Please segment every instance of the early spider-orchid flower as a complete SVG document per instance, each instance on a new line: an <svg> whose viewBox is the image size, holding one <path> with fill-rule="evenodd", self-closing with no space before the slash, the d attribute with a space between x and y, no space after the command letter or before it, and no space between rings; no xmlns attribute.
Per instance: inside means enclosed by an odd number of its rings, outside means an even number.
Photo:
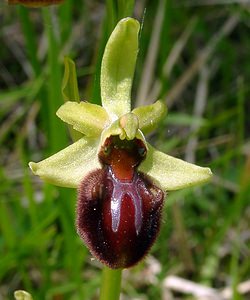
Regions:
<svg viewBox="0 0 250 300"><path fill-rule="evenodd" d="M138 48L138 40L139 24L135 19L125 18L119 22L110 37L105 49L101 67L101 92L102 106L83 102L78 103L69 101L62 105L57 112L57 116L84 135L78 141L50 157L38 163L31 162L29 165L33 172L49 183L65 187L78 188L77 218L76 225L79 234L94 256L111 268L124 268L132 266L141 260L149 250L159 231L163 202L166 192L183 188L207 181L211 176L210 168L203 168L170 156L159 151L146 142L144 135L155 129L156 125L166 114L166 108L162 102L158 101L151 105L136 108L131 111L131 89Z"/></svg>

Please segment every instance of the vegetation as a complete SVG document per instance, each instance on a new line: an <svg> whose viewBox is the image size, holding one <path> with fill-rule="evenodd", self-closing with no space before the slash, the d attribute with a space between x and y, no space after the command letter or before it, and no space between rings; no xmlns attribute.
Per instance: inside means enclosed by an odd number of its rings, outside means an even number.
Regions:
<svg viewBox="0 0 250 300"><path fill-rule="evenodd" d="M249 26L250 6L238 3L224 5L222 1L197 1L141 1L109 0L105 2L66 0L58 7L33 9L1 3L0 94L0 181L0 298L13 299L14 290L21 289L29 291L35 299L98 299L102 265L91 257L76 233L75 224L76 191L45 184L32 175L28 167L28 161L39 161L71 143L70 136L65 125L54 114L64 100L61 93L64 56L69 56L76 62L81 100L92 99L92 103L100 104L100 91L99 86L100 64L105 44L117 21L126 16L133 16L144 23L140 36L140 48L133 90L134 106L148 104L157 99L165 100L170 112L155 133L149 136L148 140L159 149L174 156L211 168L214 174L213 181L204 186L169 193L166 199L160 235L147 258L137 266L125 271L121 290L125 299L178 299L202 299L197 296L198 287L193 285L189 295L183 292L183 282L173 289L173 280L178 283L181 277L190 280L184 284L199 283L204 292L205 286L213 288L214 297L230 287L232 294L227 299L248 299L250 290L246 283L250 273L250 196L250 163L249 106L250 50Z"/></svg>

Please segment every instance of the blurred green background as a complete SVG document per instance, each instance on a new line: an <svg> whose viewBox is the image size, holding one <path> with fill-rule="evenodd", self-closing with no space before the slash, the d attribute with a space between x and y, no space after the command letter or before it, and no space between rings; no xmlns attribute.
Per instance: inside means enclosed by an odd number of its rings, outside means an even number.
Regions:
<svg viewBox="0 0 250 300"><path fill-rule="evenodd" d="M134 105L148 104L162 98L170 108L168 115L156 132L148 137L151 143L164 152L212 169L214 176L211 182L203 186L171 193L166 198L161 232L148 257L137 266L124 272L122 292L124 299L205 299L194 295L197 287L193 287L188 295L183 292L184 284L177 283L175 290L169 276L177 276L215 289L220 298L210 299L250 299L250 219L250 85L250 5L245 1L227 1L185 0L129 1L123 0L92 1L66 0L61 6L39 9L29 9L19 6L8 6L6 2L0 2L0 240L0 299L13 299L13 290L24 289L33 294L34 299L58 300L65 299L98 299L101 270L100 264L93 259L77 235L74 225L75 217L76 191L52 186L45 184L32 174L27 165L29 161L38 161L72 143L66 127L56 116L55 112L63 102L61 91L64 55L69 56L76 62L81 99L100 104L99 78L101 57L108 37L118 20L126 16L133 16L144 23L140 35L140 48L133 90ZM224 288L230 288L228 297Z"/></svg>

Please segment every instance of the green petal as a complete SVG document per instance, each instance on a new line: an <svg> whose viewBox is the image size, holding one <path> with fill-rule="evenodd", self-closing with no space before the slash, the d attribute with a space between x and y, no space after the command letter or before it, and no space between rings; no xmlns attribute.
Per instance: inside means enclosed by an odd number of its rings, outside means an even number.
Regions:
<svg viewBox="0 0 250 300"><path fill-rule="evenodd" d="M202 183L207 181L211 178L212 174L211 170L208 168L203 168L176 158L170 156L154 149L151 145L148 144L148 150L146 159L141 164L138 170L150 176L155 183L164 190L167 191L176 190L187 187Z"/></svg>
<svg viewBox="0 0 250 300"><path fill-rule="evenodd" d="M30 162L29 165L34 174L40 176L44 180L52 184L65 187L77 188L84 177L86 175L91 171L96 169L101 168L98 158L97 151L98 143L99 141L95 138L90 138L84 137L79 140L73 144L64 149L50 157L38 163Z"/></svg>
<svg viewBox="0 0 250 300"><path fill-rule="evenodd" d="M139 123L139 127L145 135L155 129L158 123L166 116L167 112L167 108L165 104L161 101L159 100L153 104L145 106L141 106L137 108L136 108L131 112L133 113L138 117Z"/></svg>
<svg viewBox="0 0 250 300"><path fill-rule="evenodd" d="M131 89L135 66L138 49L138 42L139 22L131 18L125 18L118 23L111 35L106 46L103 57L101 69L101 92L102 104L113 120L131 111Z"/></svg>
<svg viewBox="0 0 250 300"><path fill-rule="evenodd" d="M56 114L61 119L65 122L73 126L74 129L88 136L96 136L100 135L103 129L110 123L108 115L104 108L98 105L93 104L85 102L80 102L80 103L68 101L59 108Z"/></svg>

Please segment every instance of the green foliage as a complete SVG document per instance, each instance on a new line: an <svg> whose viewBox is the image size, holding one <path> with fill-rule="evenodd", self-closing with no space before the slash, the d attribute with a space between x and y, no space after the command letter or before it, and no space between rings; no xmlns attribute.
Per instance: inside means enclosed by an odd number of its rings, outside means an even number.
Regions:
<svg viewBox="0 0 250 300"><path fill-rule="evenodd" d="M93 103L100 103L99 79L101 58L108 37L118 20L126 16L135 16L141 21L144 17L144 26L140 36L140 48L132 100L137 103L139 88L148 90L147 97L140 100L145 105L159 98L171 107L159 130L149 137L152 144L163 151L198 164L209 166L215 175L214 181L206 186L171 193L167 196L161 233L151 253L157 260L161 268L152 284L143 271L151 266L150 259L128 272L123 284L123 293L131 297L144 297L148 299L160 299L162 282L168 274L174 274L216 288L232 287L234 299L248 299L249 295L239 295L236 286L249 278L250 269L249 258L249 189L250 156L249 151L249 95L250 63L249 59L250 45L248 22L250 11L243 5L188 6L168 1L145 1L146 14L138 1L133 11L133 1L106 1L105 7L98 1L84 1L68 0L58 8L30 9L0 4L1 32L0 117L1 121L0 134L0 184L0 298L13 300L13 292L19 289L26 290L36 299L95 299L101 279L98 265L91 257L77 235L74 226L76 191L54 187L44 184L31 174L26 163L31 160L37 161L70 144L69 134L54 114L64 101L61 92L64 56L69 56L76 61L78 75L80 100L91 99ZM155 20L160 20L160 13L163 14L162 22L156 26ZM147 71L152 77L141 80ZM191 299L182 294L181 299ZM158 40L156 30L160 31Z"/></svg>

